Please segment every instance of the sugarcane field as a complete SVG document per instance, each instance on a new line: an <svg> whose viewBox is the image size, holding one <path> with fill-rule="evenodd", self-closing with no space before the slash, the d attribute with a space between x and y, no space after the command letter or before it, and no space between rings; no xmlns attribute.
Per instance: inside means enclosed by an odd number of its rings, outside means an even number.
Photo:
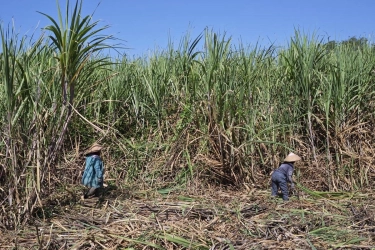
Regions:
<svg viewBox="0 0 375 250"><path fill-rule="evenodd" d="M107 50L116 51L122 46L117 44L116 37L106 33L108 26L102 24L93 16L83 14L84 2L70 1L70 11L63 6L56 8L59 18L55 19L55 13L39 13L49 24L41 36L31 38L18 33L14 26L0 22L1 47L0 52L0 111L1 115L0 170L0 249L193 249L206 250L255 249L344 249L375 250L375 44L364 38L354 38L339 42L325 42L315 36L297 29L286 47L265 47L234 43L229 35L205 28L197 37L186 32L178 45L173 44L142 57L128 57L126 53L108 57Z"/></svg>

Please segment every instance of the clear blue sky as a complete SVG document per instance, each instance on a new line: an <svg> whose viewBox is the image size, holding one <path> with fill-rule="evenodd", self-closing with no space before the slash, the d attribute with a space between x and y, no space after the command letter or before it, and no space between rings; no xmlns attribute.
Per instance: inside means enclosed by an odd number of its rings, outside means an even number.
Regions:
<svg viewBox="0 0 375 250"><path fill-rule="evenodd" d="M91 14L96 9L93 20L101 20L101 24L111 26L106 32L126 41L124 46L132 49L125 50L129 56L146 54L156 48L166 49L170 37L177 48L180 39L189 31L192 38L196 37L207 27L218 33L232 37L232 44L237 45L240 39L244 45L254 45L258 42L266 46L272 44L284 46L293 35L296 27L305 34L311 34L315 32L319 37L330 38L330 40L344 40L353 36L357 37L365 37L372 41L375 31L375 0L233 0L103 0L83 0L83 15ZM36 12L43 12L57 18L56 0L0 0L0 20L5 25L10 24L13 18L17 29L20 34L32 34L36 28L38 33L41 28L49 24L47 18ZM63 11L65 11L66 0L58 0ZM70 0L71 5L74 6L75 0Z"/></svg>

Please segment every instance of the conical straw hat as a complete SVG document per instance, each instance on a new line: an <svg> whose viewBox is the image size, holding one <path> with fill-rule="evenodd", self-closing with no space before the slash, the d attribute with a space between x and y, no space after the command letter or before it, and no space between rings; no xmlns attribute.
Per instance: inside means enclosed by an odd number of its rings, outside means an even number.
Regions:
<svg viewBox="0 0 375 250"><path fill-rule="evenodd" d="M100 145L101 144L95 143L85 152L85 155L92 153L102 151L100 150L104 147Z"/></svg>
<svg viewBox="0 0 375 250"><path fill-rule="evenodd" d="M293 153L289 153L288 155L284 160L284 162L293 162L301 160L301 159L302 158L297 155Z"/></svg>

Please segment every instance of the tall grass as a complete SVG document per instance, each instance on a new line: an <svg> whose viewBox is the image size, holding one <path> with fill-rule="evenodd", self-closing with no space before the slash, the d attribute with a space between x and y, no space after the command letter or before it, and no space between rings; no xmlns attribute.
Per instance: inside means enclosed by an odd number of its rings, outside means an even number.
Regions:
<svg viewBox="0 0 375 250"><path fill-rule="evenodd" d="M41 204L40 196L51 192L56 180L55 164L64 141L76 138L75 136L65 137L65 133L68 127L72 114L74 96L82 97L89 92L86 81L91 81L94 70L103 69L108 61L106 57L95 57L100 50L108 47L103 43L109 36L95 36L105 28L95 29L97 22L91 23L91 16L87 16L81 21L81 7L77 1L70 21L67 8L67 18L64 25L61 21L61 14L59 9L60 21L60 27L51 17L47 15L53 24L46 28L54 33L47 39L42 36L36 39L20 37L13 27L0 27L2 50L0 61L1 90L2 96L2 114L5 119L1 121L1 125L4 129L3 137L5 157L2 163L4 167L3 177L5 185L1 197L8 199L9 206L16 211L14 227L20 224L27 212L32 212L37 204ZM69 91L67 91L65 83L69 83ZM65 98L68 93L69 101ZM48 45L52 41L52 48Z"/></svg>
<svg viewBox="0 0 375 250"><path fill-rule="evenodd" d="M76 91L86 91L89 84L87 81L95 70L102 67L106 62L106 57L96 57L96 53L111 47L104 42L112 38L111 36L102 35L99 33L108 28L108 26L98 28L98 21L92 22L92 16L88 15L84 17L81 16L82 8L82 1L77 0L71 16L69 10L69 1L67 1L65 20L63 19L59 4L57 4L59 21L58 22L48 14L40 13L45 16L53 23L45 28L45 29L51 32L50 38L52 42L52 47L56 55L60 73L60 83L64 106L61 110L61 118L58 122L59 131L51 144L49 153L52 162L53 162L60 148L72 114L73 103ZM67 111L65 114L65 107L67 107Z"/></svg>
<svg viewBox="0 0 375 250"><path fill-rule="evenodd" d="M316 178L320 180L322 189L351 189L364 185L369 179L369 161L364 154L363 146L371 153L372 147L364 145L371 136L367 131L372 115L369 108L372 104L374 75L371 70L373 66L370 59L375 51L370 43L360 51L344 44L338 46L333 50L328 50L322 41L297 31L288 46L280 49L274 47L264 48L239 46L237 50L231 43L230 38L207 30L195 39L190 39L189 35L183 38L177 50L171 45L164 51L157 51L148 58L129 59L125 58L115 66L115 75L107 82L111 92L116 99L110 98L118 110L123 110L115 124L116 129L131 138L138 138L138 145L143 143L145 150L143 164L157 171L161 180L167 176L180 176L172 173L194 169L196 175L209 176L210 180L240 185L244 182L261 182L289 151L294 151L302 155L306 164L320 170ZM360 181L347 181L354 172L361 173ZM342 165L350 165L354 171L350 174L342 169ZM148 161L156 156L161 163L157 166ZM166 144L164 154L156 149ZM308 168L306 174L312 174L314 168ZM111 119L104 112L102 120ZM153 138L153 144L149 144L149 138ZM134 167L130 161L128 168ZM138 149L136 158L141 155ZM99 89L100 93L109 92Z"/></svg>

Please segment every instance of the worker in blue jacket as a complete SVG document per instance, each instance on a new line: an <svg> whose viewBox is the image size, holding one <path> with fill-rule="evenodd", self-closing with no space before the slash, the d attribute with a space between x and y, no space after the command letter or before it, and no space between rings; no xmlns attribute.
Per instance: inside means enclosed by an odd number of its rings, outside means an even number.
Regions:
<svg viewBox="0 0 375 250"><path fill-rule="evenodd" d="M84 199L98 194L99 189L103 187L104 164L100 156L103 147L99 143L94 143L85 153L86 160L85 169L82 178L82 184L89 188L84 195Z"/></svg>
<svg viewBox="0 0 375 250"><path fill-rule="evenodd" d="M294 169L294 162L301 160L301 158L297 155L293 153L290 153L284 160L276 170L274 170L271 176L271 196L276 197L280 188L281 191L283 200L285 201L289 200L289 198L288 181L291 185L291 188L294 189L294 185L295 185L292 177Z"/></svg>

